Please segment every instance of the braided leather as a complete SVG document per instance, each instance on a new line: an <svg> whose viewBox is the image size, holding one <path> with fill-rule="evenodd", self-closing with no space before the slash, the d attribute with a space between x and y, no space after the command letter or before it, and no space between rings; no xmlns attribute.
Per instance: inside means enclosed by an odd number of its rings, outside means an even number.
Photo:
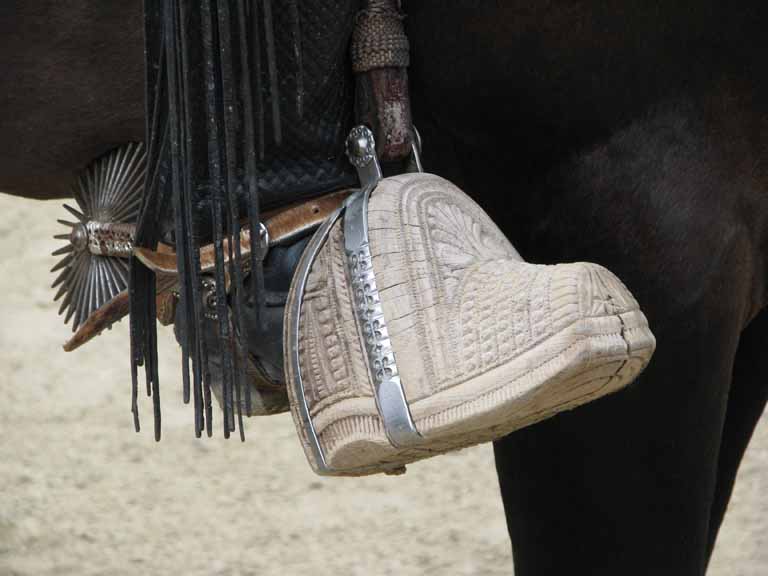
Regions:
<svg viewBox="0 0 768 576"><path fill-rule="evenodd" d="M383 0L371 1L367 9L359 12L352 41L352 66L355 73L365 72L373 69L389 67L404 68L409 66L409 42L404 30L402 15L398 12L393 2Z"/></svg>

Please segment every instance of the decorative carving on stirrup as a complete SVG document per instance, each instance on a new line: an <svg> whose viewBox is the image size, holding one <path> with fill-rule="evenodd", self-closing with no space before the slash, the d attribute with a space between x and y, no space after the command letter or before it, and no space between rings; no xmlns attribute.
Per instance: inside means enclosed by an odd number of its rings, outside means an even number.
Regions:
<svg viewBox="0 0 768 576"><path fill-rule="evenodd" d="M346 200L344 204L325 221L312 238L305 251L294 275L293 297L287 310L285 331L286 345L286 379L296 400L296 412L309 448L314 456L315 471L323 476L343 473L328 464L311 416L301 367L300 330L302 307L310 272L335 223L343 216L344 242L346 273L354 296L356 321L364 346L365 360L373 382L376 404L389 442L395 447L416 449L424 442L413 421L398 370L394 351L391 344L373 268L368 231L368 200L383 177L373 132L363 124L351 129L346 142L346 154L358 172L361 188ZM416 129L412 127L411 157L403 164L404 171L422 171L420 155L421 140ZM399 466L388 471L394 474L403 473L406 468Z"/></svg>

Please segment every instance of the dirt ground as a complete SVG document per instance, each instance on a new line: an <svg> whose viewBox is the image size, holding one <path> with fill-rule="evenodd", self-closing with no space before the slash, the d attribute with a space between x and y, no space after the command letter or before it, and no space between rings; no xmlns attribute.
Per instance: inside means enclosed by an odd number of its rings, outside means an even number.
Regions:
<svg viewBox="0 0 768 576"><path fill-rule="evenodd" d="M288 415L248 421L246 443L223 439L218 429L213 439L194 440L191 408L181 405L177 348L168 329L161 334L161 371L164 425L162 443L152 441L150 401L143 401L144 431L133 434L130 410L127 321L76 353L65 354L60 347L68 334L52 302L50 252L61 243L50 238L59 231L55 219L64 215L59 202L36 203L0 195L0 399L0 576L176 575L417 575L512 574L512 562L489 445L411 466L405 477L325 480L314 475L306 463ZM709 573L718 576L757 576L768 572L768 423L764 420L748 453Z"/></svg>

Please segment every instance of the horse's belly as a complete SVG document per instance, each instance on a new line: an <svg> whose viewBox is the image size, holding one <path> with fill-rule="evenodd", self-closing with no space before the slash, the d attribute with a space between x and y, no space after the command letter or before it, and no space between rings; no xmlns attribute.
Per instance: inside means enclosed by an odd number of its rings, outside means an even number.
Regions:
<svg viewBox="0 0 768 576"><path fill-rule="evenodd" d="M520 134L522 130L551 129L550 137L572 141L591 132L603 132L629 120L660 100L711 89L724 74L741 73L756 57L756 47L764 44L758 24L765 9L746 2L725 5L711 1L693 4L681 1L653 4L636 0L615 2L514 0L503 3L489 0L450 3L439 0L421 0L407 4L414 63L412 74L415 95L422 107L429 107L452 119L457 131L496 130Z"/></svg>

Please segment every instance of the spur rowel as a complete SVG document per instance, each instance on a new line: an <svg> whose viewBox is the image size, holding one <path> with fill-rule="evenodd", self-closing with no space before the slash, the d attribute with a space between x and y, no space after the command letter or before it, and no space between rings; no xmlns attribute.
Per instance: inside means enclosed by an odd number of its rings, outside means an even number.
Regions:
<svg viewBox="0 0 768 576"><path fill-rule="evenodd" d="M74 349L93 335L82 337L80 328L92 322L98 312L111 318L98 318L101 328L107 327L127 313L127 288L129 276L129 259L132 253L136 225L143 193L146 170L146 152L142 143L129 143L107 153L96 160L77 178L72 190L77 208L65 204L64 207L75 221L59 220L67 229L65 233L55 235L56 239L65 241L64 246L54 251L53 256L63 256L52 269L57 275L53 285L57 290L54 300L62 299L58 314L65 314L65 322L72 320L72 331L78 334L64 346L66 350Z"/></svg>
<svg viewBox="0 0 768 576"><path fill-rule="evenodd" d="M316 233L303 256L291 287L285 322L286 377L294 420L311 466L319 474L354 475L400 471L409 462L494 439L623 388L641 373L655 350L655 340L644 315L630 291L608 269L589 263L538 265L526 263L484 211L453 184L432 174L409 174L384 179L369 193L362 192Z"/></svg>

